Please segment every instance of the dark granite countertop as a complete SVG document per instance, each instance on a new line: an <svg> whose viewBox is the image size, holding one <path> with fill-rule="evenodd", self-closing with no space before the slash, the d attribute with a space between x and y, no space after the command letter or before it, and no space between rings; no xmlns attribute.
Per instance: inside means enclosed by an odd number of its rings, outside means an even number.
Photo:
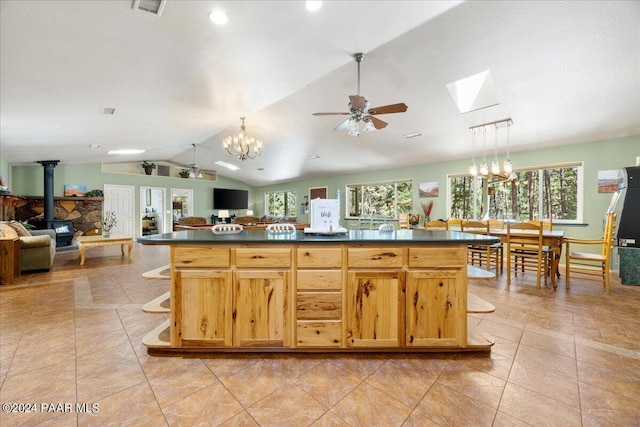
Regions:
<svg viewBox="0 0 640 427"><path fill-rule="evenodd" d="M420 245L431 244L448 244L497 243L501 240L495 237L454 231L430 230L398 230L391 232L380 232L376 230L351 230L344 234L326 235L306 234L302 231L283 233L271 233L264 230L245 230L236 234L215 234L209 229L202 230L187 230L155 235L146 236L137 238L137 242L148 245L199 244L207 244L211 245L267 243L271 244L284 243L297 244L316 243L341 243L348 244L371 243L411 243Z"/></svg>

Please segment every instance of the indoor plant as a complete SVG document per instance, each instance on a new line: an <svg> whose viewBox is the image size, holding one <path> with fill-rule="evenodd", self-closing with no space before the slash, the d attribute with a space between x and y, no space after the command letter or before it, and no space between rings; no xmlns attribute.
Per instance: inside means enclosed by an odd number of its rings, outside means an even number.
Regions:
<svg viewBox="0 0 640 427"><path fill-rule="evenodd" d="M183 178L189 178L190 172L190 170L188 169L181 169L179 172L179 176Z"/></svg>
<svg viewBox="0 0 640 427"><path fill-rule="evenodd" d="M141 165L147 175L151 175L152 174L152 170L156 168L156 164L145 160L145 161L142 162Z"/></svg>

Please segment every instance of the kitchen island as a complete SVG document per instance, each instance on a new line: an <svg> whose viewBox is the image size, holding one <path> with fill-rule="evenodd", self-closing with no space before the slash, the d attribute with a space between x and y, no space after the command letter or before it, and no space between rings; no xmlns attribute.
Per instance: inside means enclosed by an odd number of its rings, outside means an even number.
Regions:
<svg viewBox="0 0 640 427"><path fill-rule="evenodd" d="M143 341L151 354L217 351L404 351L489 351L494 341L467 322L467 313L491 312L492 305L480 300L482 309L467 304L480 299L467 297L467 245L473 243L496 243L498 238L452 231L404 230L381 232L374 230L353 230L343 234L314 235L298 231L293 232L243 231L233 234L215 234L208 230L189 230L138 238L138 242L147 245L169 245L171 280L170 295L170 318L148 334Z"/></svg>

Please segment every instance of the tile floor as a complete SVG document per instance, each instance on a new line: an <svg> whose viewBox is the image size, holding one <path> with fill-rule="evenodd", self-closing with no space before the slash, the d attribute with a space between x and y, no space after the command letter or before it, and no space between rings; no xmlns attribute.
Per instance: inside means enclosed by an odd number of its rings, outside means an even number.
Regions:
<svg viewBox="0 0 640 427"><path fill-rule="evenodd" d="M496 313L468 318L495 336L496 343L490 353L439 354L315 355L260 354L252 355L220 355L204 358L150 357L141 343L141 338L167 315L143 313L140 306L168 290L168 280L141 278L142 273L167 263L168 248L135 245L131 264L121 257L118 247L92 248L81 268L77 251L58 254L52 272L24 275L14 284L0 287L0 403L36 404L37 413L0 412L0 426L22 425L125 425L146 426L179 425L392 426L396 425L417 426L640 426L640 287L612 284L612 296L606 296L599 281L576 279L567 291L561 278L558 290L535 288L535 282L519 277L508 290L503 280L475 280L469 286L471 291L496 305Z"/></svg>

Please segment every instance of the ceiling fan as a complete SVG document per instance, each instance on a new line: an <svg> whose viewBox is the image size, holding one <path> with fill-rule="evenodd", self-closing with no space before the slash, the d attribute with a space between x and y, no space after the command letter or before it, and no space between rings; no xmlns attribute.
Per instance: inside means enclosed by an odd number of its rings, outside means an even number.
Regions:
<svg viewBox="0 0 640 427"><path fill-rule="evenodd" d="M360 95L360 64L364 57L364 53L357 53L353 55L357 63L357 95L349 95L349 112L336 112L312 113L317 116L326 115L345 115L350 116L336 127L333 131L339 131L345 129L349 129L349 135L355 136L359 136L358 122L365 122L364 131L371 131L387 127L388 123L374 116L384 114L405 112L408 108L406 104L402 103L393 104L377 107L369 108L369 101Z"/></svg>
<svg viewBox="0 0 640 427"><path fill-rule="evenodd" d="M184 170L189 170L188 178L202 178L204 177L203 173L206 173L215 175L217 173L214 171L210 171L202 169L200 167L196 162L196 144L191 144L193 147L193 163L189 164Z"/></svg>

